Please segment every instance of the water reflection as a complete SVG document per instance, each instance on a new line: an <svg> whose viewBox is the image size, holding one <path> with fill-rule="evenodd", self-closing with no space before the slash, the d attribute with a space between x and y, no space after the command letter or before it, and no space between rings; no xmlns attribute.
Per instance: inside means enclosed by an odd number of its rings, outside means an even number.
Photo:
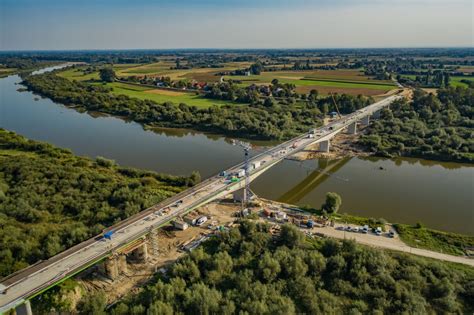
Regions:
<svg viewBox="0 0 474 315"><path fill-rule="evenodd" d="M351 158L344 158L346 159L333 160L321 159L317 161L318 165L318 168L310 172L310 174L300 182L278 198L278 201L287 203L292 204L298 204L301 200L301 199L314 190L331 176L336 176L337 171L345 165ZM339 178L342 180L347 180L345 179Z"/></svg>

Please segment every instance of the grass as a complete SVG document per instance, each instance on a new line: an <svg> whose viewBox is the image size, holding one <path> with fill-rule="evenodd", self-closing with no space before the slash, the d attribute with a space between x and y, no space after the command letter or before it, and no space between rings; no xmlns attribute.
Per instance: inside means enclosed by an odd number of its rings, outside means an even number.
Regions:
<svg viewBox="0 0 474 315"><path fill-rule="evenodd" d="M227 63L221 68L206 68L184 69L170 69L175 66L175 63L170 61L159 61L159 62L141 65L135 65L128 68L124 67L116 70L119 77L132 76L142 76L146 75L151 76L169 76L172 80L189 79L194 79L198 81L216 81L221 77L214 75L217 73L223 71L229 71L250 66L248 62L233 62Z"/></svg>
<svg viewBox="0 0 474 315"><path fill-rule="evenodd" d="M382 94L382 93L395 88L394 82L381 80L374 80L369 77L364 75L359 70L310 70L308 71L286 71L264 72L260 75L244 76L226 76L226 79L240 80L242 85L259 84L270 84L273 79L278 79L280 83L285 83L294 84L298 93L307 93L312 89L320 90L320 94L326 94L335 92L340 93L371 95Z"/></svg>
<svg viewBox="0 0 474 315"><path fill-rule="evenodd" d="M17 69L15 68L0 68L0 78L3 78L16 73L17 71Z"/></svg>
<svg viewBox="0 0 474 315"><path fill-rule="evenodd" d="M154 93L149 92L154 90L146 87L142 87L134 85L123 83L115 82L113 83L108 83L107 86L111 87L114 94L121 95L125 95L143 100L150 100L154 101L158 103L171 102L177 105L184 103L188 105L205 108L215 105L216 106L221 106L229 104L237 104L237 103L220 100L215 100L206 98L200 95L197 95L193 93L183 93L179 95L166 95Z"/></svg>
<svg viewBox="0 0 474 315"><path fill-rule="evenodd" d="M125 95L143 100L151 100L158 103L171 102L177 106L181 103L202 108L206 108L212 106L221 106L229 104L236 104L238 103L219 100L215 100L206 98L201 95L197 95L194 93L187 92L179 93L175 93L178 95L172 95L160 94L158 90L143 86L118 82L107 83L106 86L111 87L114 94L121 95ZM92 84L104 84L98 81L99 77L97 72L86 74L83 73L81 68L77 69L69 69L59 72L58 75L70 80L85 81L92 81Z"/></svg>
<svg viewBox="0 0 474 315"><path fill-rule="evenodd" d="M394 224L395 227L401 239L407 244L413 247L417 247L448 254L460 256L465 255L465 248L468 247L474 248L474 237L448 232L444 232L426 228L421 225L417 225L413 226L404 224Z"/></svg>
<svg viewBox="0 0 474 315"><path fill-rule="evenodd" d="M450 79L450 85L456 87L458 86L467 87L468 85L460 81L462 80L466 80L474 82L474 77L470 76L451 76ZM417 75L404 75L401 77L404 77L414 80L416 79Z"/></svg>
<svg viewBox="0 0 474 315"><path fill-rule="evenodd" d="M474 77L468 76L454 76L452 77L451 78L450 85L456 87L458 86L467 87L468 85L460 81L463 80L467 80L473 82L474 82Z"/></svg>
<svg viewBox="0 0 474 315"><path fill-rule="evenodd" d="M84 69L80 68L71 68L66 70L65 70L58 73L58 75L67 79L72 80L81 81L85 81L98 80L99 76L98 72L93 72L89 74L84 74L82 70Z"/></svg>

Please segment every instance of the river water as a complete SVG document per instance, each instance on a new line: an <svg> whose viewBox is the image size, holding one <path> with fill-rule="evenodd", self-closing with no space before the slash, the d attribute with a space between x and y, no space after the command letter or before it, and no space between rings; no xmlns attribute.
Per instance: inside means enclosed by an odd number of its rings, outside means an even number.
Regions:
<svg viewBox="0 0 474 315"><path fill-rule="evenodd" d="M412 223L421 222L430 227L438 229L474 235L474 167L465 164L436 162L412 159L346 158L338 161L316 160L300 162L290 160L281 162L252 183L252 189L262 197L301 205L305 204L318 207L323 203L326 192L333 191L342 195L343 204L340 211L369 217L384 218L392 222ZM32 139L48 142L60 147L71 149L75 154L93 157L100 156L116 160L119 164L173 174L189 174L195 169L205 178L241 161L243 157L242 149L232 145L229 138L187 130L167 129L146 131L138 124L113 117L78 112L28 92L18 92L20 79L17 75L0 79L0 127L13 131ZM269 145L272 143L254 143L258 145Z"/></svg>

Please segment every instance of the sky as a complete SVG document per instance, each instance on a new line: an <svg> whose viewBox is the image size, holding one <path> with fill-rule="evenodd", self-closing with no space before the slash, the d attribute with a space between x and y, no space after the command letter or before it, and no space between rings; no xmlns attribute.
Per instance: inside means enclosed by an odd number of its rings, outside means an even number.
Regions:
<svg viewBox="0 0 474 315"><path fill-rule="evenodd" d="M248 0L27 0L0 0L0 50L148 49L197 48L355 48L390 47L474 47L474 0Z"/></svg>

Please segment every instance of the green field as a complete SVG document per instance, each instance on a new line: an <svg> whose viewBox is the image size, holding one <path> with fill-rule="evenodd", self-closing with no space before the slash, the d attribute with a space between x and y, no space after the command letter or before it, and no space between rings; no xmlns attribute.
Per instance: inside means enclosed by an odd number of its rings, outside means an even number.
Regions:
<svg viewBox="0 0 474 315"><path fill-rule="evenodd" d="M470 76L453 76L455 77L451 77L450 85L457 87L458 86L467 87L467 84L464 83L460 81L463 80L467 80L473 82L474 82L474 77Z"/></svg>
<svg viewBox="0 0 474 315"><path fill-rule="evenodd" d="M467 84L466 84L460 81L462 80L467 80L473 82L474 82L474 77L470 76L451 76L450 79L450 85L456 87L458 86L467 87ZM402 77L408 78L412 80L415 80L417 76L418 75L403 75Z"/></svg>
<svg viewBox="0 0 474 315"><path fill-rule="evenodd" d="M364 75L359 70L310 70L308 71L286 71L264 72L260 75L244 76L226 76L225 79L230 80L237 80L242 82L241 85L260 84L270 84L273 79L277 79L281 83L295 84L297 93L307 93L313 89L318 90L322 95L330 93L345 93L355 95L359 94L371 96L381 94L392 89L396 88L392 81L374 80L369 77Z"/></svg>
<svg viewBox="0 0 474 315"><path fill-rule="evenodd" d="M204 108L212 106L221 106L229 104L238 104L233 102L209 99L191 92L175 92L167 93L167 91L162 91L148 87L118 82L113 83L107 83L106 86L111 87L114 94L121 95L125 95L143 100L151 100L158 103L171 102L177 105L184 103L188 105ZM77 69L69 69L59 72L58 75L67 79L81 81L90 81L94 84L103 84L97 81L100 79L97 72L84 75L81 68ZM167 94L177 94L175 95L165 95ZM124 67L124 64L119 66Z"/></svg>
<svg viewBox="0 0 474 315"><path fill-rule="evenodd" d="M344 93L356 95L376 96L395 88L392 81L374 80L357 70L310 70L308 71L286 71L264 72L260 75L244 76L224 76L229 80L241 80L240 85L245 86L252 84L270 84L273 79L277 79L282 83L295 84L297 93L308 93L313 89L318 90L322 96L331 93ZM215 75L215 72L234 69L249 65L244 63L228 63L225 68L215 69L202 68L196 69L169 70L173 66L170 62L160 61L160 62L142 65L138 64L130 64L114 65L114 69L119 76L144 75L164 75L169 76L174 80L184 79L211 82L221 78ZM194 93L165 91L123 83L116 82L107 84L115 94L121 94L144 100L152 100L159 103L170 102L177 104L183 103L200 107L208 107L214 105L220 106L228 104L237 104L232 102L208 99ZM83 68L63 70L59 75L70 80L85 81L91 81L97 85L98 73L83 74Z"/></svg>
<svg viewBox="0 0 474 315"><path fill-rule="evenodd" d="M151 100L158 103L171 102L177 105L184 103L191 106L195 106L203 108L209 107L214 105L219 106L230 104L238 104L233 102L209 99L202 96L191 93L183 92L178 95L167 95L154 93L150 93L150 91L160 91L145 87L123 83L115 82L113 83L106 84L113 89L113 93L120 95L125 95L143 100Z"/></svg>
<svg viewBox="0 0 474 315"><path fill-rule="evenodd" d="M93 72L89 74L84 74L82 70L84 70L81 68L72 68L65 70L58 73L59 76L66 78L71 80L84 81L98 80L99 78L98 72Z"/></svg>

